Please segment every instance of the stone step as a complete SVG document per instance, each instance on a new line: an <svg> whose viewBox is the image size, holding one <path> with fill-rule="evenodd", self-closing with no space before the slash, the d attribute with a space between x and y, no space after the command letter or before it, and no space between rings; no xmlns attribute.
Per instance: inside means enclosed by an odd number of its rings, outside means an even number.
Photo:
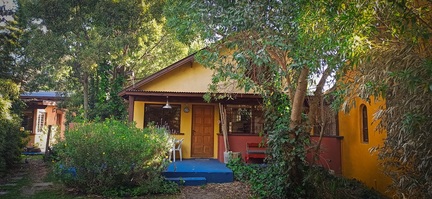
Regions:
<svg viewBox="0 0 432 199"><path fill-rule="evenodd" d="M14 177L9 180L16 182L24 178L21 176L17 177Z"/></svg>
<svg viewBox="0 0 432 199"><path fill-rule="evenodd" d="M207 181L205 177L178 177L174 178L165 178L165 179L176 183L180 185L187 186L199 186L207 184Z"/></svg>
<svg viewBox="0 0 432 199"><path fill-rule="evenodd" d="M17 183L7 183L0 186L6 187L10 187L17 186Z"/></svg>
<svg viewBox="0 0 432 199"><path fill-rule="evenodd" d="M33 187L49 187L53 186L53 183L51 182L45 182L41 183L35 183L34 182Z"/></svg>
<svg viewBox="0 0 432 199"><path fill-rule="evenodd" d="M14 176L21 177L25 175L27 175L27 173L25 172L21 172L13 174Z"/></svg>
<svg viewBox="0 0 432 199"><path fill-rule="evenodd" d="M5 191L0 191L0 197L1 195L5 195L9 192Z"/></svg>

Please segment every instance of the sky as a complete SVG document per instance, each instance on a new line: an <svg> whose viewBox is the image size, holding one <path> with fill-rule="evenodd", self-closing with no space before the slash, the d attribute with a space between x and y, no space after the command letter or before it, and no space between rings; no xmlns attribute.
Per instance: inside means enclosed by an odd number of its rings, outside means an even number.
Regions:
<svg viewBox="0 0 432 199"><path fill-rule="evenodd" d="M13 0L0 0L0 25L4 25L5 23L3 22L7 20L11 20L13 19L10 12L16 9L16 5Z"/></svg>

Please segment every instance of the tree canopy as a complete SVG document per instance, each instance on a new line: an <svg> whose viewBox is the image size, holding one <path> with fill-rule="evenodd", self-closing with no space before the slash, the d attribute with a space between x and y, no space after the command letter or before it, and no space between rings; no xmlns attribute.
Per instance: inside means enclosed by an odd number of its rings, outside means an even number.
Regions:
<svg viewBox="0 0 432 199"><path fill-rule="evenodd" d="M323 85L329 77L334 76L338 86L331 90L334 97L334 107L340 108L342 104L351 105L350 100L354 97L361 97L367 100L370 96L381 97L387 99L386 118L381 122L389 135L382 154L383 159L404 160L405 166L399 167L392 162L393 180L400 194L415 196L423 196L428 194L425 188L430 187L430 177L420 175L428 170L426 166L430 160L430 139L424 139L431 124L423 123L428 119L429 105L417 106L413 101L409 101L413 96L405 96L397 99L393 98L398 92L401 96L408 89L419 88L410 91L420 101L431 96L429 75L430 57L430 1L364 1L352 0L330 1L306 1L302 0L282 1L232 1L212 0L196 2L169 1L166 11L169 25L176 31L178 38L187 43L197 38L207 41L209 46L198 55L200 62L216 70L210 90L216 92L220 82L231 79L237 81L242 89L260 91L264 98L267 111L268 136L272 157L277 168L275 176L268 176L280 180L279 186L269 187L274 197L283 196L299 197L302 193L291 190L302 190L302 178L304 151L310 127L320 120L311 116L303 115L303 103L308 92L308 82L320 77L313 93L316 97L309 101L310 111L317 110L323 95ZM409 152L398 153L393 149L407 149L405 143L416 143L415 139L423 139L422 144ZM407 110L399 109L403 103L415 108L415 117ZM412 168L409 173L420 173L415 179L408 177L403 168ZM344 78L348 71L359 81L353 82ZM399 110L398 114L401 120L392 120L390 116L395 110ZM410 77L421 74L426 75L414 81L409 81ZM410 84L393 86L399 80ZM413 159L409 158L414 153L424 156ZM405 55L404 63L400 61L400 55ZM410 69L396 70L403 65ZM411 137L414 128L419 134ZM400 143L402 134L406 139ZM421 68L412 68L415 64Z"/></svg>
<svg viewBox="0 0 432 199"><path fill-rule="evenodd" d="M146 1L142 0L126 1L101 0L81 1L64 1L40 0L36 1L20 0L21 17L28 28L24 42L25 44L24 56L21 60L21 64L37 75L29 76L28 88L32 90L44 88L73 92L83 99L77 104L83 107L83 117L88 119L89 115L93 117L105 117L113 113L118 118L125 112L122 100L117 98L117 94L129 79L145 76L174 60L187 54L188 48L175 40L163 27L165 20L161 11L165 1ZM90 110L101 108L107 113L100 115L90 113ZM116 102L108 107L100 107L107 102L114 98ZM100 110L93 113L102 112ZM118 110L119 106L123 108Z"/></svg>
<svg viewBox="0 0 432 199"><path fill-rule="evenodd" d="M22 34L22 31L17 20L16 11L15 7L10 6L6 7L5 5L0 7L0 113L1 111L0 120L0 177L4 174L6 170L12 167L15 163L19 161L23 144L23 138L25 134L19 130L21 121L19 117L22 103L19 99L20 89L19 79L16 74L19 72L18 68L16 64L15 58L21 46L20 45L19 40Z"/></svg>

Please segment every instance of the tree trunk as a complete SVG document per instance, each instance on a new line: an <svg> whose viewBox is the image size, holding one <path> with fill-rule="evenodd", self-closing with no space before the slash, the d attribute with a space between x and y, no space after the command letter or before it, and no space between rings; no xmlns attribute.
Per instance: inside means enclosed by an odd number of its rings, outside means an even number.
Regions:
<svg viewBox="0 0 432 199"><path fill-rule="evenodd" d="M301 71L300 75L298 79L297 85L292 104L292 110L290 118L291 120L290 124L290 128L291 130L297 128L301 123L301 116L302 114L304 101L306 94L308 82L307 83L307 78L309 74L309 69L308 67L304 67Z"/></svg>
<svg viewBox="0 0 432 199"><path fill-rule="evenodd" d="M88 76L88 72L84 71L83 74L82 80L83 86L83 95L84 101L83 99L84 113L84 119L86 120L88 119L89 101L89 85Z"/></svg>
<svg viewBox="0 0 432 199"><path fill-rule="evenodd" d="M298 140L300 134L297 133L301 124L304 100L306 95L307 87L308 84L307 79L309 72L309 67L304 67L301 71L300 75L299 75L294 96L292 104L292 109L290 117L290 128L289 133L290 139L293 139L293 144L289 146L288 150L296 150L296 147L304 147L302 142ZM303 177L303 173L301 169L302 165L302 159L303 155L301 154L295 153L294 157L290 157L292 158L291 164L292 168L290 172L290 175L293 182L299 185L302 183Z"/></svg>

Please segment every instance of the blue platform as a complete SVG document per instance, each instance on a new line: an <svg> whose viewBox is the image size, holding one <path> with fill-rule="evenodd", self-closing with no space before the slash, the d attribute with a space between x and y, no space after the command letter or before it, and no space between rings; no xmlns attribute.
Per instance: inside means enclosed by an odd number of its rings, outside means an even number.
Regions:
<svg viewBox="0 0 432 199"><path fill-rule="evenodd" d="M192 186L203 185L207 183L226 183L233 182L233 172L222 163L217 160L213 159L190 159L188 160L178 161L170 163L167 169L163 174L167 180L170 180L186 186Z"/></svg>

